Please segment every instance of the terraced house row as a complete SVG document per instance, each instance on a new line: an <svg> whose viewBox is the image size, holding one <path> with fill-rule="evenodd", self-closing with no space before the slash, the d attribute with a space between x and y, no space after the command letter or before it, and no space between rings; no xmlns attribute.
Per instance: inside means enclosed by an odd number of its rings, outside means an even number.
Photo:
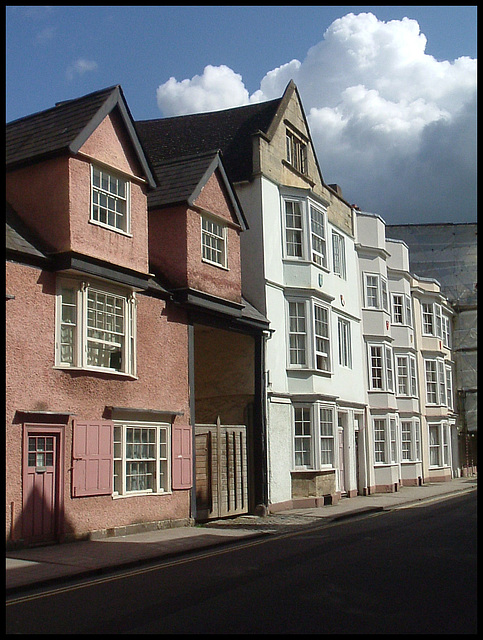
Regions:
<svg viewBox="0 0 483 640"><path fill-rule="evenodd" d="M134 121L119 85L64 103L7 124L7 292L6 310L7 400L6 422L7 468L7 544L18 545L116 534L132 530L180 525L238 514L333 503L343 497L399 490L402 485L448 480L460 473L451 345L452 310L436 282L410 273L407 244L386 237L385 223L378 215L361 212L345 200L338 186L324 183L297 88L291 81L280 99L232 109L164 119Z"/></svg>

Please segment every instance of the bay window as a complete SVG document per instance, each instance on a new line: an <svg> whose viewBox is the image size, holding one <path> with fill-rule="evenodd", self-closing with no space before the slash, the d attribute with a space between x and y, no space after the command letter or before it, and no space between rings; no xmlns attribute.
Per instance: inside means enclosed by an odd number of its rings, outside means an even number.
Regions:
<svg viewBox="0 0 483 640"><path fill-rule="evenodd" d="M292 300L288 302L288 367L314 369L318 371L331 372L331 345L329 319L331 311L328 307L310 299L301 301Z"/></svg>
<svg viewBox="0 0 483 640"><path fill-rule="evenodd" d="M56 366L63 367L100 370L135 375L135 297L133 292L115 288L106 288L100 284L83 282L72 280L62 280L58 282L56 318Z"/></svg>
<svg viewBox="0 0 483 640"><path fill-rule="evenodd" d="M434 303L421 303L422 319L422 325L423 335L430 335L442 338L442 314L441 305Z"/></svg>
<svg viewBox="0 0 483 640"><path fill-rule="evenodd" d="M436 467L449 466L450 464L450 427L448 422L441 422L439 423L432 423L428 425L429 432L430 466Z"/></svg>
<svg viewBox="0 0 483 640"><path fill-rule="evenodd" d="M389 311L388 291L388 287L386 278L379 274L375 274L365 273L364 276L365 306L369 308L380 309Z"/></svg>
<svg viewBox="0 0 483 640"><path fill-rule="evenodd" d="M297 467L312 468L313 463L312 450L312 435L311 412L310 407L294 407L294 443L295 465Z"/></svg>
<svg viewBox="0 0 483 640"><path fill-rule="evenodd" d="M412 326L411 311L411 298L408 294L392 294L392 320L393 324L399 324L408 326Z"/></svg>
<svg viewBox="0 0 483 640"><path fill-rule="evenodd" d="M335 411L334 407L318 403L307 405L294 405L294 469L308 469L315 470L335 467L335 428L334 421Z"/></svg>
<svg viewBox="0 0 483 640"><path fill-rule="evenodd" d="M405 355L397 354L396 357L397 383L397 393L401 396L408 396L417 397L416 363L416 358L412 355Z"/></svg>
<svg viewBox="0 0 483 640"><path fill-rule="evenodd" d="M426 398L427 404L444 405L450 407L452 404L452 398L448 400L447 389L448 372L443 359L439 358L428 358L424 360L426 380Z"/></svg>
<svg viewBox="0 0 483 640"><path fill-rule="evenodd" d="M420 461L421 457L420 442L420 424L418 419L412 417L412 419L401 420L401 453L403 462Z"/></svg>
<svg viewBox="0 0 483 640"><path fill-rule="evenodd" d="M398 462L398 427L397 416L393 414L389 414L383 417L373 417L373 424L374 446L374 457L375 463L386 464L393 464Z"/></svg>
<svg viewBox="0 0 483 640"><path fill-rule="evenodd" d="M306 260L324 268L328 267L327 235L326 230L327 224L326 211L322 206L307 198L283 197L283 203L285 250L285 258Z"/></svg>
<svg viewBox="0 0 483 640"><path fill-rule="evenodd" d="M393 392L394 388L393 373L392 354L392 350L390 346L379 344L369 344L368 349L370 390L387 391Z"/></svg>

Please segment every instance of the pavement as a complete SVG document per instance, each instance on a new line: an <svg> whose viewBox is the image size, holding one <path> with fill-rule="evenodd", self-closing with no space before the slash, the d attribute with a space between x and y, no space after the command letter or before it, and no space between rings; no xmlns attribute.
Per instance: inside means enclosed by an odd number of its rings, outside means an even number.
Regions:
<svg viewBox="0 0 483 640"><path fill-rule="evenodd" d="M263 516L244 515L228 519L213 520L203 525L176 527L127 535L6 551L6 591L8 596L34 589L57 586L71 580L97 577L121 569L131 569L150 563L174 558L188 553L211 550L227 545L233 545L252 540L258 537L282 534L302 528L325 525L341 519L412 506L430 501L445 499L464 493L477 490L477 476L456 478L447 482L433 483L412 487L402 487L396 492L340 499L337 504L305 509L293 509Z"/></svg>

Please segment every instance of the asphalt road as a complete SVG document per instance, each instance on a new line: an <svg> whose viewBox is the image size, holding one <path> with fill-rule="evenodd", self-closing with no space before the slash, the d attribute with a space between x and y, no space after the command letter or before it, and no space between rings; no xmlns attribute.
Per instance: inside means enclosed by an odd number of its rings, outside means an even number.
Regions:
<svg viewBox="0 0 483 640"><path fill-rule="evenodd" d="M323 633L476 634L476 553L476 492L458 497L275 536L245 542L240 546L187 556L122 574L117 574L48 591L28 594L7 601L6 633L99 633L144 634L157 633L222 634L260 633L264 634Z"/></svg>

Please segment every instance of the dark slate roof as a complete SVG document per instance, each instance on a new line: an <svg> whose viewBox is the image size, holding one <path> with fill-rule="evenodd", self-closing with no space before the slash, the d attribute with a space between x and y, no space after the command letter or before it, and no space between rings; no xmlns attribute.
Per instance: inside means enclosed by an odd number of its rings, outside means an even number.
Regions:
<svg viewBox="0 0 483 640"><path fill-rule="evenodd" d="M282 100L278 99L225 110L135 122L136 129L152 163L156 164L182 156L204 153L218 148L222 152L224 165L231 181L236 182L250 179L252 174L252 135L258 132L267 133Z"/></svg>
<svg viewBox="0 0 483 640"><path fill-rule="evenodd" d="M238 222L243 229L247 228L247 224L236 194L226 174L220 154L218 150L203 153L175 158L161 162L152 163L158 186L148 194L148 205L150 209L181 203L193 204L206 183L215 170L219 170L221 176L224 181L228 196L234 209Z"/></svg>
<svg viewBox="0 0 483 640"><path fill-rule="evenodd" d="M131 137L132 142L149 183L154 188L155 184L150 167L134 127L132 118L120 86L116 85L79 98L58 103L53 108L27 116L6 124L6 155L7 169L11 169L56 155L67 152L75 154L107 115L117 106Z"/></svg>
<svg viewBox="0 0 483 640"><path fill-rule="evenodd" d="M22 221L11 205L7 201L6 206L6 244L7 256L21 256L33 258L35 261L48 259L47 253L47 249L32 230Z"/></svg>

